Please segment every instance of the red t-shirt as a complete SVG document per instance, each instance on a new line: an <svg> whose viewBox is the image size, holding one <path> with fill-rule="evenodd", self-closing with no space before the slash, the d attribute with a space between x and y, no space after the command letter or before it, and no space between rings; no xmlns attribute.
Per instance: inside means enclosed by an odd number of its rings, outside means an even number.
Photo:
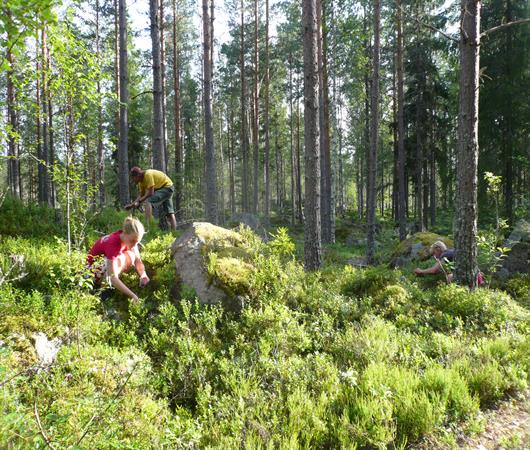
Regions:
<svg viewBox="0 0 530 450"><path fill-rule="evenodd" d="M90 267L93 263L96 256L103 256L110 260L115 258L126 251L127 251L127 246L121 241L120 236L123 230L119 230L111 234L106 235L97 240L91 248L87 257L87 263Z"/></svg>

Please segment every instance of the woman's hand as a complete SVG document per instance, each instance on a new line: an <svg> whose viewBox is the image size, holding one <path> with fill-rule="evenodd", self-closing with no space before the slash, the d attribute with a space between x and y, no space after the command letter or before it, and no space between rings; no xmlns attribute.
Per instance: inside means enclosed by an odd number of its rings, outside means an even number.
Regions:
<svg viewBox="0 0 530 450"><path fill-rule="evenodd" d="M146 286L150 281L149 277L144 273L140 278L140 287L142 288Z"/></svg>

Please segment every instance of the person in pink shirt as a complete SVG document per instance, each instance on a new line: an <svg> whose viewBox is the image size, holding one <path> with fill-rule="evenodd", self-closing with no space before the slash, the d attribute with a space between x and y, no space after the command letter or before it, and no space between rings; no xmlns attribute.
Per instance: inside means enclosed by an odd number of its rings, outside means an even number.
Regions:
<svg viewBox="0 0 530 450"><path fill-rule="evenodd" d="M87 259L87 264L94 274L95 278L95 285L100 286L104 277L108 279L109 284L136 302L138 301L138 296L132 291L120 280L119 275L134 266L140 278L140 286L143 287L148 284L150 280L146 273L144 265L141 260L138 245L144 234L144 227L140 221L131 217L127 217L124 222L122 229L108 235L102 237L95 242L89 252Z"/></svg>

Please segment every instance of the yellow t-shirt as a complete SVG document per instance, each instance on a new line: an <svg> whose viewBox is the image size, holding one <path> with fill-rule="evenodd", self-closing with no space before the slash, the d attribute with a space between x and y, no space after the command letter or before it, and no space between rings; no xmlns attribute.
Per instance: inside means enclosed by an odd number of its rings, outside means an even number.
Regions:
<svg viewBox="0 0 530 450"><path fill-rule="evenodd" d="M164 173L160 171L152 169L149 169L145 171L143 179L138 185L141 195L144 195L146 190L152 187L156 190L160 189L164 187L168 187L173 186L171 179Z"/></svg>

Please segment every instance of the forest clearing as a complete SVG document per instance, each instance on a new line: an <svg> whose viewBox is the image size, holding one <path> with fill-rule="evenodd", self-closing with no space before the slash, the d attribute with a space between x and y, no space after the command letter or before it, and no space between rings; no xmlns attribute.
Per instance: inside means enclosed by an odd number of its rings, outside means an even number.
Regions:
<svg viewBox="0 0 530 450"><path fill-rule="evenodd" d="M222 0L89 0L7 0L1 11L0 136L0 449L208 448L353 449L522 449L530 446L530 102L530 7L525 0Z"/></svg>

